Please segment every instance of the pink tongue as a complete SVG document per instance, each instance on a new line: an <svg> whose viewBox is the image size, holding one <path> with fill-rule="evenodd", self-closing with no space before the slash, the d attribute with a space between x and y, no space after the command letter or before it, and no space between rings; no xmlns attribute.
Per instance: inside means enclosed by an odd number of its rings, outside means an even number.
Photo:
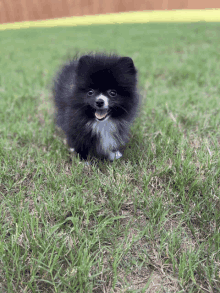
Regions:
<svg viewBox="0 0 220 293"><path fill-rule="evenodd" d="M95 114L96 118L100 120L101 119L105 118L107 115L107 111L102 113L98 113L98 111L96 111Z"/></svg>

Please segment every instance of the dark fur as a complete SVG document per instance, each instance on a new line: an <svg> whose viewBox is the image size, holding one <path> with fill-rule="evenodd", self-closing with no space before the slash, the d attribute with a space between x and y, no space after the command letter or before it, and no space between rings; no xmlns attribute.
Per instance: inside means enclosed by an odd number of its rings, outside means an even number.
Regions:
<svg viewBox="0 0 220 293"><path fill-rule="evenodd" d="M76 58L63 67L55 80L53 89L55 102L57 109L56 119L58 124L66 134L68 143L70 148L74 148L81 158L86 159L88 155L92 155L100 157L108 158L110 152L118 151L120 147L127 143L129 136L129 131L131 124L136 116L139 102L139 98L137 90L137 72L134 66L132 59L128 57L121 57L114 55L93 54L95 55L88 55ZM95 104L97 98L100 94L104 95L109 100L109 116L107 120L102 122L98 122L94 115L97 108ZM117 97L109 97L106 90L113 89L117 91ZM90 97L88 93L90 89L94 89L94 96Z"/></svg>

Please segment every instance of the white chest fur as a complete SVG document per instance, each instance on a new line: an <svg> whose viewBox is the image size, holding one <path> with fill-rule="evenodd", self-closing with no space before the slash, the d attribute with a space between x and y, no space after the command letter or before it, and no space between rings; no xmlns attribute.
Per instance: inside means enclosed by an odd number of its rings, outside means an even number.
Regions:
<svg viewBox="0 0 220 293"><path fill-rule="evenodd" d="M97 135L99 139L98 139L96 147L98 152L102 153L102 154L106 155L113 151L113 150L117 150L118 145L116 140L117 134L117 127L114 122L107 117L105 120L101 121L97 121L93 122L92 126L92 130L93 134Z"/></svg>

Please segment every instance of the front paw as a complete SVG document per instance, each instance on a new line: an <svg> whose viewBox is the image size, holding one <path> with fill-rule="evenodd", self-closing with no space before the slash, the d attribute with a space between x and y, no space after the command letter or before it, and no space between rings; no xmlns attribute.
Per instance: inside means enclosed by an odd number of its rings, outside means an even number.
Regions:
<svg viewBox="0 0 220 293"><path fill-rule="evenodd" d="M122 153L121 155L120 151L115 151L117 152L113 152L109 153L109 156L108 157L110 161L113 161L114 159L118 159L122 157Z"/></svg>

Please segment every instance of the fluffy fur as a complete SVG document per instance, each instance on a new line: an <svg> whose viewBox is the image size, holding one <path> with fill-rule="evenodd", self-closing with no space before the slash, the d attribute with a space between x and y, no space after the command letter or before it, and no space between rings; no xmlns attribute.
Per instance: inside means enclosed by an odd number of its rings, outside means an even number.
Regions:
<svg viewBox="0 0 220 293"><path fill-rule="evenodd" d="M104 158L111 160L121 157L120 148L128 142L130 127L136 116L139 102L139 98L137 90L137 71L131 58L113 55L95 54L81 56L73 60L64 66L58 74L55 80L53 89L55 104L57 108L56 122L66 134L69 147L75 150L83 159L87 159L88 155Z"/></svg>

